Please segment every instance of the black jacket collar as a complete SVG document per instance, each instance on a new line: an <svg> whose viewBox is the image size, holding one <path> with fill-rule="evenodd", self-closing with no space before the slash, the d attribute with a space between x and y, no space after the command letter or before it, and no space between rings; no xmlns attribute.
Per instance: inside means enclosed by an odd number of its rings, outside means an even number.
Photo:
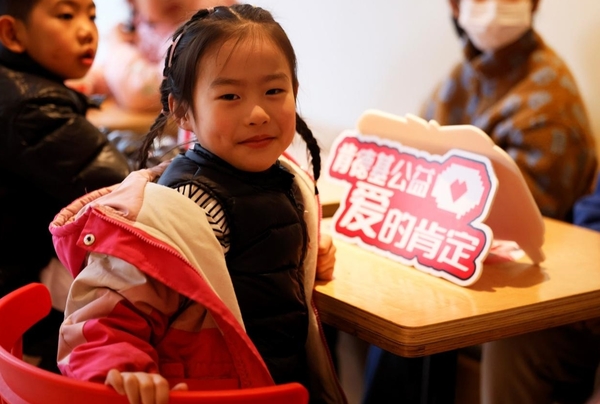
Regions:
<svg viewBox="0 0 600 404"><path fill-rule="evenodd" d="M61 83L64 83L63 79L43 67L35 61L26 53L15 53L5 48L4 46L0 45L0 64L12 70L43 77L47 79Z"/></svg>

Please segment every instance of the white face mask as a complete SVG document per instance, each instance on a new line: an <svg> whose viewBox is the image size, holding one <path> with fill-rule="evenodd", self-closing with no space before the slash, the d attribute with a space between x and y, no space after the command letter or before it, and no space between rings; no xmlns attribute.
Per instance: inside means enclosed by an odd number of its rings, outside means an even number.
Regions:
<svg viewBox="0 0 600 404"><path fill-rule="evenodd" d="M512 43L518 39L531 27L532 7L531 0L525 0L517 2L508 2L493 0L487 0L483 2L479 2L472 0L460 0L460 6L458 23L465 31L474 45L481 51L493 51Z"/></svg>

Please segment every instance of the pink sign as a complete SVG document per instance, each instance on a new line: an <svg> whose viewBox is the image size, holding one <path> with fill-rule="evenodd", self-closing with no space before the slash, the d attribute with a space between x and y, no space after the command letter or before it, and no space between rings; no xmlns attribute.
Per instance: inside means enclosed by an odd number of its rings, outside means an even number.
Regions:
<svg viewBox="0 0 600 404"><path fill-rule="evenodd" d="M331 179L346 184L349 188L333 218L333 232L346 240L372 251L463 286L468 286L479 278L493 238L491 229L483 223L489 212L497 187L497 180L490 161L487 157L456 149L451 150L441 156L406 147L397 142L362 135L352 132L345 132L336 139L329 156L327 173Z"/></svg>

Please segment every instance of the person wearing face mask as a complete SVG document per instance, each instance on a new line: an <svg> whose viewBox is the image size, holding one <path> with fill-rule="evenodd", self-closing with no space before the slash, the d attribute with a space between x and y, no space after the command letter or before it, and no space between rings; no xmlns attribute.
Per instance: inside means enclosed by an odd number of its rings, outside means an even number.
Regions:
<svg viewBox="0 0 600 404"><path fill-rule="evenodd" d="M449 0L453 18L463 44L464 58L436 88L424 105L421 114L427 120L433 119L442 125L471 124L480 128L516 161L543 216L571 222L573 203L591 190L597 166L596 150L585 107L573 76L567 66L532 27L533 14L539 5L539 0Z"/></svg>
<svg viewBox="0 0 600 404"><path fill-rule="evenodd" d="M516 41L531 29L532 14L537 6L538 1L496 1L456 0L451 2L454 18L458 15L457 26L464 31L460 35L466 34L472 45L480 52L491 52L496 51Z"/></svg>
<svg viewBox="0 0 600 404"><path fill-rule="evenodd" d="M449 0L454 24L463 46L464 58L435 89L423 106L421 116L428 120L433 119L442 125L471 124L480 128L515 160L542 214L560 220L572 222L572 212L575 201L590 191L597 167L596 150L582 99L570 70L563 61L543 40L532 26L533 16L539 5L539 0ZM481 402L486 404L583 403L592 393L596 368L600 360L600 320L559 327L484 344L482 348L481 385ZM371 345L367 357L363 404L383 402L419 403L424 402L446 402L454 395L455 381L451 373L443 375L445 391L433 391L428 385L440 369L436 363L455 365L457 353L453 352L422 358L405 359Z"/></svg>

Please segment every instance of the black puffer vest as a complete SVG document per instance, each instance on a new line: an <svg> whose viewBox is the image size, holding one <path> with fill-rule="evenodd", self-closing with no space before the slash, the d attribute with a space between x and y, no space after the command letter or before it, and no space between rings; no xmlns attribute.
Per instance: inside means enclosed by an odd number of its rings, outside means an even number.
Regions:
<svg viewBox="0 0 600 404"><path fill-rule="evenodd" d="M202 188L213 196L224 209L230 231L230 248L225 258L239 304L247 333L264 359L276 383L298 381L305 384L307 371L305 348L308 325L307 307L303 285L304 274L302 266L307 246L307 234L303 216L303 204L296 198L297 190L293 180L294 176L278 163L265 172L253 173L238 170L196 144L194 149L188 151L174 160L160 178L159 183L173 188L190 183Z"/></svg>

